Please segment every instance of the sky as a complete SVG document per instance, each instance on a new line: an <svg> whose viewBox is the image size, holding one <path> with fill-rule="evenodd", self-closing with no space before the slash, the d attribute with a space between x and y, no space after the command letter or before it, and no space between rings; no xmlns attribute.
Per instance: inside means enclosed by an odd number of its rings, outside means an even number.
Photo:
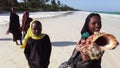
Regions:
<svg viewBox="0 0 120 68"><path fill-rule="evenodd" d="M65 4L76 9L78 9L88 11L102 11L115 12L115 11L120 12L120 0L61 0L59 1L63 4ZM22 0L17 0L20 1ZM56 0L56 1L57 1L58 0Z"/></svg>

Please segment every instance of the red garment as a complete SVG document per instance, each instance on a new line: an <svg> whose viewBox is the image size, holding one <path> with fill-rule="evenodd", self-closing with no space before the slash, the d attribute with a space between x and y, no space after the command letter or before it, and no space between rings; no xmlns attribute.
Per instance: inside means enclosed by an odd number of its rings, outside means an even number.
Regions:
<svg viewBox="0 0 120 68"><path fill-rule="evenodd" d="M29 25L32 20L33 19L29 17L29 13L27 12L28 11L24 12L22 20L22 25L21 30L26 33L29 27Z"/></svg>

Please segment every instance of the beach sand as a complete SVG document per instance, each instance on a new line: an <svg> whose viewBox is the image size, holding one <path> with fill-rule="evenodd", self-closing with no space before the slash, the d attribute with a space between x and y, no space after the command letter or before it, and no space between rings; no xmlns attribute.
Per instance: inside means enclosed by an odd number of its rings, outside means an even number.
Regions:
<svg viewBox="0 0 120 68"><path fill-rule="evenodd" d="M79 41L79 40L81 36L80 31L83 26L85 19L89 13L87 12L82 12L78 11L80 12L75 12L69 15L59 16L61 17L47 18L43 19L37 18L36 19L40 21L41 21L43 27L43 31L41 32L48 34L50 38L52 45L52 51L50 59L50 63L49 68L58 68L60 64L68 60L70 57L77 41ZM19 45L16 45L15 42L12 41L12 35L10 34L7 35L5 34L8 28L8 23L4 24L0 24L0 68L28 68L28 65L25 57L23 51L25 50L19 48ZM119 37L120 31L119 32L120 22L120 17L104 15L105 14L100 14L102 18L102 27L101 32L104 32L112 34L116 37L118 41L120 41ZM112 50L107 50L104 54L102 60L102 68L120 68L119 59L120 61L120 47L119 45L116 49Z"/></svg>

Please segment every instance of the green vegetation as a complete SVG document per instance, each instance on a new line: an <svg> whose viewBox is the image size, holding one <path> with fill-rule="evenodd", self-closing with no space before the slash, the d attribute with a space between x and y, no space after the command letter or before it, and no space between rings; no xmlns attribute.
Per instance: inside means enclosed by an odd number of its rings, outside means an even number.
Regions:
<svg viewBox="0 0 120 68"><path fill-rule="evenodd" d="M30 11L63 11L72 10L76 10L74 9L73 8L68 6L64 4L60 4L62 3L58 0L57 2L54 0L22 0L25 2L20 2L20 3L16 0L3 0L5 1L0 0L1 5L0 3L0 9L1 9L5 10L10 11L11 6L12 7L16 8L16 10L21 11L29 10Z"/></svg>

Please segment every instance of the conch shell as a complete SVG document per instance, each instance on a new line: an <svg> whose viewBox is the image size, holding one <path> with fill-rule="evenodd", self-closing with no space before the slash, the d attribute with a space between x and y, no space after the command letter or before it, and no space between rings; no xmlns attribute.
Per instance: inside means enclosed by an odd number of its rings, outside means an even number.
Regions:
<svg viewBox="0 0 120 68"><path fill-rule="evenodd" d="M81 42L81 44L77 44L76 49L80 51L83 59L84 60L86 61L91 59L92 60L96 59L100 59L102 56L105 50L111 50L116 48L119 44L115 37L111 34L105 33L101 33L95 32L94 34L88 37L84 43Z"/></svg>

